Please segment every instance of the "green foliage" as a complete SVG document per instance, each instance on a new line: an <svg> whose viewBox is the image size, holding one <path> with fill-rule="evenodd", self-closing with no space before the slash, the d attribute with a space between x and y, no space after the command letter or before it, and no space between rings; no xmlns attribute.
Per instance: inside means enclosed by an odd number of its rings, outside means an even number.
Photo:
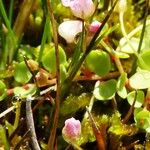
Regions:
<svg viewBox="0 0 150 150"><path fill-rule="evenodd" d="M45 47L44 52L45 52L42 58L42 63L45 68L46 69L51 73L55 74L56 72L56 62L55 49L54 45L45 45ZM59 50L60 64L66 65L65 64L67 63L66 59L66 55L63 49L59 46Z"/></svg>
<svg viewBox="0 0 150 150"><path fill-rule="evenodd" d="M138 58L138 66L142 69L144 69L150 71L150 50L148 50L144 51L143 53L141 53L139 57L142 59L139 60ZM142 61L142 62L141 63L141 61Z"/></svg>
<svg viewBox="0 0 150 150"><path fill-rule="evenodd" d="M79 96L75 96L71 95L67 97L67 98L62 104L60 110L61 115L66 116L64 115L72 114L76 112L80 109L82 109L89 104L90 99L90 95L88 94L82 93L84 94L82 94Z"/></svg>
<svg viewBox="0 0 150 150"><path fill-rule="evenodd" d="M127 99L129 104L132 105L135 99L135 106L134 104L135 109L136 108L139 108L143 105L144 101L144 92L140 90L137 91L137 92L136 101L135 98L136 92L136 91L133 91L128 94Z"/></svg>
<svg viewBox="0 0 150 150"><path fill-rule="evenodd" d="M130 86L135 89L145 89L150 87L150 72L146 70L140 70L138 71L134 74L134 75L130 77L129 82Z"/></svg>
<svg viewBox="0 0 150 150"><path fill-rule="evenodd" d="M127 97L127 91L125 85L125 84L127 80L127 75L128 74L125 73L121 74L121 75L118 80L117 83L117 92L120 97L124 99Z"/></svg>
<svg viewBox="0 0 150 150"><path fill-rule="evenodd" d="M110 59L109 55L105 52L98 50L94 50L90 52L86 59L86 63L89 69L95 73L100 76L104 76L105 75L110 71L111 67Z"/></svg>
<svg viewBox="0 0 150 150"><path fill-rule="evenodd" d="M145 109L139 109L135 110L134 117L134 119L136 123L137 127L141 128L142 129L146 130L146 132L150 133L150 111L149 111L144 108Z"/></svg>
<svg viewBox="0 0 150 150"><path fill-rule="evenodd" d="M21 62L17 64L16 65L14 71L14 79L18 82L24 84L28 82L31 78L32 76L26 65L24 61L22 62Z"/></svg>
<svg viewBox="0 0 150 150"><path fill-rule="evenodd" d="M96 99L97 98L99 100L103 100L103 101L107 100L111 100L115 95L117 88L116 90L117 81L113 79L106 81L98 83L98 81L96 85L93 93Z"/></svg>
<svg viewBox="0 0 150 150"><path fill-rule="evenodd" d="M33 96L36 92L37 89L35 85L31 85L26 89L22 87L15 87L14 90L14 95L17 96L22 97L20 98L25 98L30 95L31 96Z"/></svg>

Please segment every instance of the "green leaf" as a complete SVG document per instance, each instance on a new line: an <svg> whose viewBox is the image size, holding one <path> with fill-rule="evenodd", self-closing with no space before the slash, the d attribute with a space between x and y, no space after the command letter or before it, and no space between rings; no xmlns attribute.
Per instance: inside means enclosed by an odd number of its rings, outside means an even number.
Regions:
<svg viewBox="0 0 150 150"><path fill-rule="evenodd" d="M135 53L131 47L128 43L125 38L122 38L120 41L119 47L120 45L120 51L126 53L131 54ZM132 37L130 40L130 42L132 46L134 49L135 50L137 51L138 49L138 47L140 39ZM142 45L142 49L144 46L145 45Z"/></svg>
<svg viewBox="0 0 150 150"><path fill-rule="evenodd" d="M138 91L137 92L136 101L134 107L139 108L143 105L144 101L144 92L140 90ZM133 103L135 98L136 92L137 91L133 91L129 93L127 97L128 102L131 106Z"/></svg>
<svg viewBox="0 0 150 150"><path fill-rule="evenodd" d="M141 54L139 55L140 59L138 59L138 66L142 69L144 69L150 71L150 50L146 50L148 51L145 51Z"/></svg>
<svg viewBox="0 0 150 150"><path fill-rule="evenodd" d="M127 90L125 86L121 89L117 90L117 94L122 98L125 99L127 96Z"/></svg>
<svg viewBox="0 0 150 150"><path fill-rule="evenodd" d="M46 70L47 69L50 73L54 73L55 75L56 71L56 60L55 51L55 47L50 45L46 45L44 51L45 52L43 57L42 58L42 63ZM59 50L60 64L64 64L65 65L67 63L66 59L66 55L63 49L59 46Z"/></svg>
<svg viewBox="0 0 150 150"><path fill-rule="evenodd" d="M26 83L31 79L32 75L28 69L24 61L23 62L16 64L14 71L14 77L17 82L24 84Z"/></svg>
<svg viewBox="0 0 150 150"><path fill-rule="evenodd" d="M22 87L15 87L14 90L14 95L18 96L22 98L26 98L29 94L31 96L35 94L37 89L35 85L29 85L31 86L27 89L26 89Z"/></svg>
<svg viewBox="0 0 150 150"><path fill-rule="evenodd" d="M125 87L125 84L127 79L127 75L128 74L125 73L121 74L122 75L118 78L117 85L117 92L120 97L124 99L127 97L127 91Z"/></svg>
<svg viewBox="0 0 150 150"><path fill-rule="evenodd" d="M138 127L145 130L150 133L150 112L144 108L143 110L139 111L136 112L134 116L135 121L137 126Z"/></svg>
<svg viewBox="0 0 150 150"><path fill-rule="evenodd" d="M124 87L127 79L127 73L125 73L121 74L121 75L118 79L117 85L117 89L120 90Z"/></svg>
<svg viewBox="0 0 150 150"><path fill-rule="evenodd" d="M99 100L108 100L112 99L115 95L116 91L116 87L117 81L113 79L103 82L99 83L100 82L95 83L98 85L96 85L93 93L96 99L97 98Z"/></svg>
<svg viewBox="0 0 150 150"><path fill-rule="evenodd" d="M89 69L95 73L100 76L104 76L105 75L110 71L111 67L110 58L108 54L106 52L98 50L94 50L90 52L86 59L86 62Z"/></svg>
<svg viewBox="0 0 150 150"><path fill-rule="evenodd" d="M142 70L141 70L137 72L132 76L131 77L129 80L129 84L132 88L137 89L145 89L150 87L150 71Z"/></svg>
<svg viewBox="0 0 150 150"><path fill-rule="evenodd" d="M6 97L7 93L7 91L6 86L3 81L0 80L0 101L1 101Z"/></svg>

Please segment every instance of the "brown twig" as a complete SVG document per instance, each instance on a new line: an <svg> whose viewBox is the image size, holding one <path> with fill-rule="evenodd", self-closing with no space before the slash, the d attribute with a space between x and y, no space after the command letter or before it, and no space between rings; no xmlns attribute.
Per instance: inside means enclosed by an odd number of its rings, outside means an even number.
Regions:
<svg viewBox="0 0 150 150"><path fill-rule="evenodd" d="M105 143L101 132L96 125L94 120L90 112L89 111L88 107L86 107L86 110L88 113L90 121L92 127L97 141L98 149L101 150L105 150Z"/></svg>
<svg viewBox="0 0 150 150"><path fill-rule="evenodd" d="M55 18L54 17L53 11L52 9L50 0L47 0L47 3L48 7L51 20L52 25L53 35L55 47L56 64L56 72L57 80L56 78L57 90L56 94L55 107L54 117L52 129L50 135L48 142L47 150L48 148L48 150L52 150L54 149L54 145L56 137L56 131L58 123L59 114L60 108L60 91L61 93L60 86L60 65L59 56L58 41L57 25Z"/></svg>
<svg viewBox="0 0 150 150"><path fill-rule="evenodd" d="M122 121L123 124L126 124L129 120L132 114L133 114L135 102L136 102L137 95L137 91L136 91L133 103L132 104L130 107L130 108L125 116Z"/></svg>
<svg viewBox="0 0 150 150"><path fill-rule="evenodd" d="M35 131L34 123L32 111L31 106L31 101L32 101L31 97L30 97L26 99L26 117L27 127L29 131L30 129L31 141L31 142L33 150L40 150L40 147L38 143Z"/></svg>

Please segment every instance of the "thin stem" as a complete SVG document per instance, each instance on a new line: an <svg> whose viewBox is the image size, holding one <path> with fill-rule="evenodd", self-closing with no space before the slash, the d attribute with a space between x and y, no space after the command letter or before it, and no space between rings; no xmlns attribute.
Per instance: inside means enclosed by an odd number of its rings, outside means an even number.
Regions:
<svg viewBox="0 0 150 150"><path fill-rule="evenodd" d="M122 33L126 40L128 44L131 48L136 56L138 57L138 54L134 47L132 45L129 39L128 38L125 28L124 23L124 10L123 12L121 11L119 15L120 22L121 26L121 29Z"/></svg>
<svg viewBox="0 0 150 150"><path fill-rule="evenodd" d="M12 111L17 107L15 106L11 106L11 107L4 111L0 114L0 118L4 117L6 115Z"/></svg>
<svg viewBox="0 0 150 150"><path fill-rule="evenodd" d="M20 118L21 107L21 103L22 102L18 101L16 103L16 114L14 124L14 131L18 126Z"/></svg>
<svg viewBox="0 0 150 150"><path fill-rule="evenodd" d="M53 11L52 9L50 0L47 0L47 3L48 7L51 20L53 33L55 48L56 64L56 72L57 80L56 78L57 89L56 96L55 105L56 103L55 108L54 117L52 129L50 135L48 142L48 147L47 145L48 149L47 147L48 150L52 150L54 149L54 145L56 137L56 132L58 124L59 113L60 109L60 95L61 91L60 84L60 63L59 56L58 41L57 25L55 18L54 17Z"/></svg>
<svg viewBox="0 0 150 150"><path fill-rule="evenodd" d="M138 48L138 53L140 53L141 49L144 36L146 26L146 22L148 14L149 6L149 0L146 0L146 9L144 17L144 21L141 34L140 39L139 45Z"/></svg>
<svg viewBox="0 0 150 150"><path fill-rule="evenodd" d="M9 15L10 27L12 24L13 11L14 1L14 0L10 0Z"/></svg>
<svg viewBox="0 0 150 150"><path fill-rule="evenodd" d="M12 31L9 19L8 18L3 4L2 0L0 0L0 10L6 25L9 31L12 33Z"/></svg>
<svg viewBox="0 0 150 150"><path fill-rule="evenodd" d="M137 98L137 92L136 90L134 100L131 106L130 107L130 108L125 116L122 121L123 124L126 124L129 120L132 114L133 114L134 108L135 103Z"/></svg>
<svg viewBox="0 0 150 150"><path fill-rule="evenodd" d="M48 15L46 17L45 27L44 25L44 30L41 43L40 50L38 58L38 62L40 63L43 55L45 44L47 39L48 33L47 32L50 21L50 19Z"/></svg>
<svg viewBox="0 0 150 150"><path fill-rule="evenodd" d="M93 95L90 100L89 106L88 107L88 111L91 112L94 102L95 97ZM87 110L84 116L84 119L87 119L88 117L89 116Z"/></svg>
<svg viewBox="0 0 150 150"><path fill-rule="evenodd" d="M31 12L33 5L35 2L35 0L24 0L20 9L20 11L15 21L13 29L16 35L17 39L21 40L19 39L22 37L23 31L28 20L28 18Z"/></svg>
<svg viewBox="0 0 150 150"><path fill-rule="evenodd" d="M104 139L101 132L98 128L90 112L89 111L88 107L86 107L86 109L88 113L90 122L94 132L98 146L98 149L101 150L105 150L105 144Z"/></svg>
<svg viewBox="0 0 150 150"><path fill-rule="evenodd" d="M26 117L27 127L29 131L30 129L31 141L31 142L33 150L40 150L40 147L38 143L35 131L34 123L33 116L32 112L31 105L32 98L30 97L29 96L26 100Z"/></svg>

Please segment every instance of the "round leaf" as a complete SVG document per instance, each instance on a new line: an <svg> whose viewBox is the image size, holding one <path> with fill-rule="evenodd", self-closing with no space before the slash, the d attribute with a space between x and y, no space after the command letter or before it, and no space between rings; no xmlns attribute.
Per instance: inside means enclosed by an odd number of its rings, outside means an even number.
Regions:
<svg viewBox="0 0 150 150"><path fill-rule="evenodd" d="M42 63L46 70L47 69L50 73L54 73L55 75L56 71L56 59L55 52L55 48L54 46L46 45L45 49L43 50L45 51L44 55L42 59ZM59 45L59 50L60 64L66 64L66 56L64 51Z"/></svg>
<svg viewBox="0 0 150 150"><path fill-rule="evenodd" d="M2 101L6 96L6 86L3 81L0 80L0 101Z"/></svg>
<svg viewBox="0 0 150 150"><path fill-rule="evenodd" d="M111 80L103 82L102 82L97 85L96 86L93 93L95 97L99 100L109 100L113 98L115 94L116 90L116 87L117 81L113 79L111 79Z"/></svg>
<svg viewBox="0 0 150 150"><path fill-rule="evenodd" d="M24 61L23 62L16 64L16 66L14 70L14 77L16 81L23 84L28 82L31 78L32 76L26 65Z"/></svg>
<svg viewBox="0 0 150 150"><path fill-rule="evenodd" d="M139 108L143 105L144 99L144 92L140 90L138 92L137 90L137 94L135 103L134 107ZM127 97L128 102L131 106L133 103L135 98L136 92L134 91L133 91L129 93Z"/></svg>
<svg viewBox="0 0 150 150"><path fill-rule="evenodd" d="M31 96L35 94L36 92L36 86L35 85L31 85L28 89L26 89L22 87L15 87L14 89L14 93L15 95L20 97L25 98L29 95Z"/></svg>
<svg viewBox="0 0 150 150"><path fill-rule="evenodd" d="M90 52L86 59L86 62L89 69L95 73L100 76L104 76L105 75L110 71L111 67L110 59L109 55L105 52L98 50L94 50Z"/></svg>
<svg viewBox="0 0 150 150"><path fill-rule="evenodd" d="M145 89L150 87L150 71L143 70L139 70L141 71L137 72L132 76L131 77L129 80L129 84L132 88L137 89Z"/></svg>
<svg viewBox="0 0 150 150"><path fill-rule="evenodd" d="M138 64L141 69L149 70L150 72L150 51L148 50L149 51L144 51L141 55L140 53L140 57L139 55L140 59L138 59Z"/></svg>
<svg viewBox="0 0 150 150"><path fill-rule="evenodd" d="M127 79L127 75L128 74L125 73L121 74L121 75L118 79L117 85L117 89L120 90L124 87Z"/></svg>

